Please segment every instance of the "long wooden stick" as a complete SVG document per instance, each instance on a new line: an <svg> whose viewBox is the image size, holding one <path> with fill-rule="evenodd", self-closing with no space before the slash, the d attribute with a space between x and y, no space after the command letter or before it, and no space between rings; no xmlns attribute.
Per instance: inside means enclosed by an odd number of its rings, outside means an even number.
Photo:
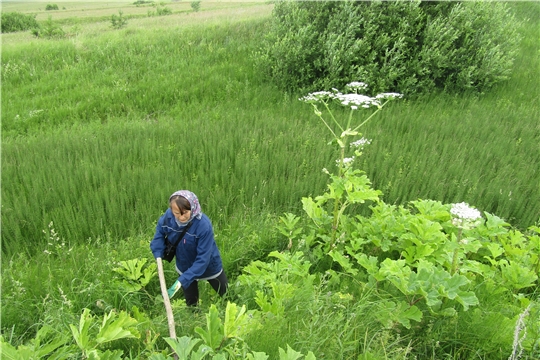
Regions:
<svg viewBox="0 0 540 360"><path fill-rule="evenodd" d="M174 317L168 294L163 270L163 266L162 259L158 257L156 259L157 263L158 273L163 298L166 310L168 322L169 332L171 338L176 339L176 335Z"/></svg>

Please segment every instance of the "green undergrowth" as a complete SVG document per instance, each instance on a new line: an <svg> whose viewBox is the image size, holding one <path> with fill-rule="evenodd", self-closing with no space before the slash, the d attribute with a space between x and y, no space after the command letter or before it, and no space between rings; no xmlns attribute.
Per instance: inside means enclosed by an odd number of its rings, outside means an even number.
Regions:
<svg viewBox="0 0 540 360"><path fill-rule="evenodd" d="M343 167L345 154L325 144L334 140L297 94L284 94L262 81L254 69L251 56L267 26L263 20L160 30L127 29L71 39L34 41L30 44L12 44L2 50L2 350L34 355L47 344L61 344L40 357L51 358L53 350L81 358L90 356L165 359L179 343L193 345L193 354L207 345L215 355L277 359L309 357L355 359L505 359L521 350L523 359L538 357L538 250L539 186L538 82L537 3L514 4L522 18L530 17L519 31L525 36L512 79L485 94L436 95L416 100L403 99L389 104L362 128L362 136L372 141L355 160L355 171L338 187L328 175ZM194 191L213 223L231 287L227 297L219 300L207 283L201 283L202 302L198 312L186 308L182 297L173 300L178 339L167 339L167 321L148 245L170 193L182 188ZM463 232L452 223L448 204L466 202L481 212L483 224ZM177 277L173 266L166 263L165 274L170 283ZM350 114L331 107L337 117ZM117 339L108 330L122 328ZM90 337L82 341L87 324Z"/></svg>

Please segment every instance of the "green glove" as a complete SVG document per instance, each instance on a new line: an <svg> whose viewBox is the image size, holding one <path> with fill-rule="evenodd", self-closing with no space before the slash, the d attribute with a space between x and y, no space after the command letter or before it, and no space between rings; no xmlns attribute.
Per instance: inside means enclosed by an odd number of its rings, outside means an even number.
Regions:
<svg viewBox="0 0 540 360"><path fill-rule="evenodd" d="M169 298L169 299L173 297L177 291L181 288L181 284L177 279L172 286L167 290Z"/></svg>

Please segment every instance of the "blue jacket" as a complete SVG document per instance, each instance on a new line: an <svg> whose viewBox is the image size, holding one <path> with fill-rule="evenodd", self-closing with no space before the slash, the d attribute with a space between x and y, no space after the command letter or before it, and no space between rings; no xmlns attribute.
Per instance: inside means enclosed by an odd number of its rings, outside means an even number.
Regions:
<svg viewBox="0 0 540 360"><path fill-rule="evenodd" d="M222 261L220 253L215 241L213 229L210 219L203 213L201 219L194 218L190 227L184 236L178 244L176 251L176 267L181 273L179 280L183 288L187 288L196 280L208 278L218 274L222 269ZM182 230L177 224L170 208L159 218L154 237L150 244L151 250L155 258L162 257L166 246L165 237L173 244L177 241Z"/></svg>

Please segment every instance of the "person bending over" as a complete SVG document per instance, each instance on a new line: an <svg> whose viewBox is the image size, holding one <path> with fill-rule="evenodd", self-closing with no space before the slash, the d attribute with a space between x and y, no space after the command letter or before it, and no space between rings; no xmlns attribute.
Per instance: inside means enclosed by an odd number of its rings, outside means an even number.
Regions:
<svg viewBox="0 0 540 360"><path fill-rule="evenodd" d="M169 199L169 207L163 215L159 218L154 237L150 244L150 248L155 258L163 258L168 242L172 244L178 243L175 254L176 267L179 277L168 290L169 299L182 287L187 306L197 306L199 298L198 280L207 280L218 294L222 296L227 292L228 282L223 266L220 253L214 238L213 228L210 220L207 215L202 212L197 196L189 190L180 190L172 194Z"/></svg>

